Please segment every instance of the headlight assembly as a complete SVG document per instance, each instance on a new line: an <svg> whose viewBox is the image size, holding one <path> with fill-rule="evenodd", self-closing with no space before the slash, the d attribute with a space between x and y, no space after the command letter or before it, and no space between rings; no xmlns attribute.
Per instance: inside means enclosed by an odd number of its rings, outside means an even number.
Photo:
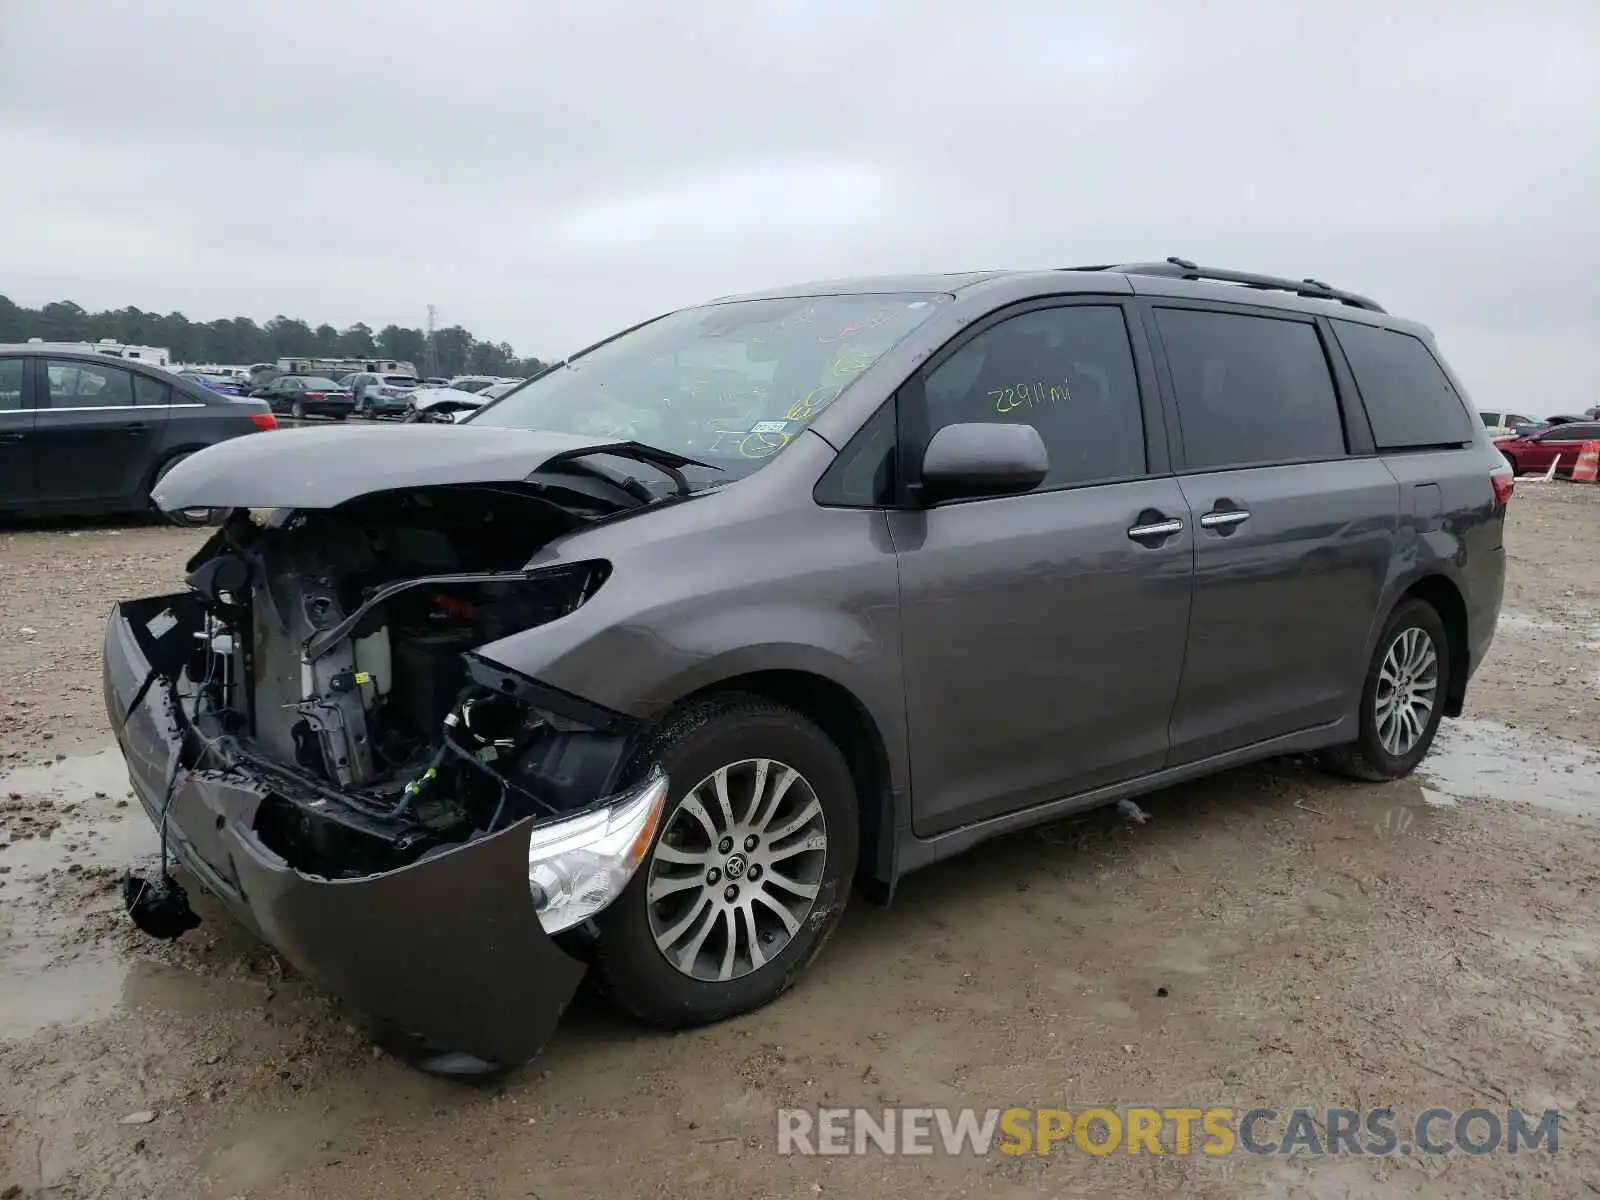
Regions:
<svg viewBox="0 0 1600 1200"><path fill-rule="evenodd" d="M546 933L554 934L573 927L604 909L619 896L648 852L661 818L668 791L668 779L660 770L604 807L533 828L529 848L529 881L536 912Z"/></svg>

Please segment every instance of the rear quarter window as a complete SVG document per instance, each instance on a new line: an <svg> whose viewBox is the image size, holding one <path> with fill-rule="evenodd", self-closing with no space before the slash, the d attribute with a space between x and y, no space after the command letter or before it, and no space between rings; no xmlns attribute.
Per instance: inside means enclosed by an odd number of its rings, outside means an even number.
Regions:
<svg viewBox="0 0 1600 1200"><path fill-rule="evenodd" d="M0 359L0 411L20 410L22 406L22 392L24 372L24 360L20 358Z"/></svg>
<svg viewBox="0 0 1600 1200"><path fill-rule="evenodd" d="M141 375L135 374L133 380L135 403L139 406L164 406L171 403L171 388L167 383ZM204 390L204 385L195 380L191 380L198 390ZM193 402L189 397L183 396L184 401Z"/></svg>
<svg viewBox="0 0 1600 1200"><path fill-rule="evenodd" d="M1470 413L1428 347L1419 338L1403 333L1336 319L1331 323L1352 371L1379 450L1393 450L1459 446L1473 439Z"/></svg>

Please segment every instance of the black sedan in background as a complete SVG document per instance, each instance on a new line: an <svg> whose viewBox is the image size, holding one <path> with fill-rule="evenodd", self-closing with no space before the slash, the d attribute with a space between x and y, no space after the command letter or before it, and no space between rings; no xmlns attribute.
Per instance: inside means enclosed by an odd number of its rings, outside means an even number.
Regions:
<svg viewBox="0 0 1600 1200"><path fill-rule="evenodd" d="M98 353L39 343L0 345L0 516L95 515L146 510L153 486L172 466L197 450L237 436L276 428L276 420L265 404L253 400L223 396L198 383L136 361L112 360ZM172 519L184 525L204 520L209 513L176 513Z"/></svg>
<svg viewBox="0 0 1600 1200"><path fill-rule="evenodd" d="M308 375L285 374L277 377L249 394L254 398L265 400L274 412L286 412L298 421L313 415L347 419L355 409L354 395L330 378Z"/></svg>

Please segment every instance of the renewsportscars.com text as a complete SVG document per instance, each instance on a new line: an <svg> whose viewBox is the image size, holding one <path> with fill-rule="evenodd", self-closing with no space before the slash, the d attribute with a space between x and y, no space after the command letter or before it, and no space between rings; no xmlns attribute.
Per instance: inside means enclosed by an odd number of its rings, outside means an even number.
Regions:
<svg viewBox="0 0 1600 1200"><path fill-rule="evenodd" d="M787 1155L1046 1155L1054 1153L1153 1155L1410 1155L1558 1153L1559 1111L1428 1108L1407 1119L1388 1107L1361 1110L1343 1107L1278 1109L1093 1107L1075 1111L1051 1108L968 1109L908 1108L856 1108L778 1109L778 1152Z"/></svg>

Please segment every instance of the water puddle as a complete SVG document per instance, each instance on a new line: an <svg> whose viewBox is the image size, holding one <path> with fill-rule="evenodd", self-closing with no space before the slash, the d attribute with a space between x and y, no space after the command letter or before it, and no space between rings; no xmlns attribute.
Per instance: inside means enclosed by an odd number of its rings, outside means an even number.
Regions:
<svg viewBox="0 0 1600 1200"><path fill-rule="evenodd" d="M112 748L95 753L65 758L52 763L12 769L0 774L0 793L49 793L69 795L81 792L91 796L96 792L104 792L117 799L130 795L127 767L119 750Z"/></svg>
<svg viewBox="0 0 1600 1200"><path fill-rule="evenodd" d="M129 967L109 951L87 951L63 961L58 954L34 944L21 947L7 946L4 951L4 973L8 976L4 997L0 1001L0 1043L26 1038L55 1026L84 1024L112 1016L121 1006Z"/></svg>
<svg viewBox="0 0 1600 1200"><path fill-rule="evenodd" d="M1417 771L1435 788L1432 793L1424 789L1424 800L1431 805L1446 805L1456 798L1482 798L1525 803L1563 813L1581 815L1600 815L1600 753L1580 744L1479 719L1443 721L1429 753Z"/></svg>
<svg viewBox="0 0 1600 1200"><path fill-rule="evenodd" d="M82 1023L110 1015L121 1005L129 968L100 935L120 907L120 875L130 865L150 860L158 850L157 832L132 796L123 759L115 749L0 773L0 973L8 981L0 996L0 1040L26 1037L54 1025Z"/></svg>
<svg viewBox="0 0 1600 1200"><path fill-rule="evenodd" d="M103 868L122 869L131 861L157 851L156 833L142 808L133 799L123 758L113 749L44 766L21 768L0 775L0 868L4 868L5 896L10 903L39 889L28 886L56 872L80 873Z"/></svg>

